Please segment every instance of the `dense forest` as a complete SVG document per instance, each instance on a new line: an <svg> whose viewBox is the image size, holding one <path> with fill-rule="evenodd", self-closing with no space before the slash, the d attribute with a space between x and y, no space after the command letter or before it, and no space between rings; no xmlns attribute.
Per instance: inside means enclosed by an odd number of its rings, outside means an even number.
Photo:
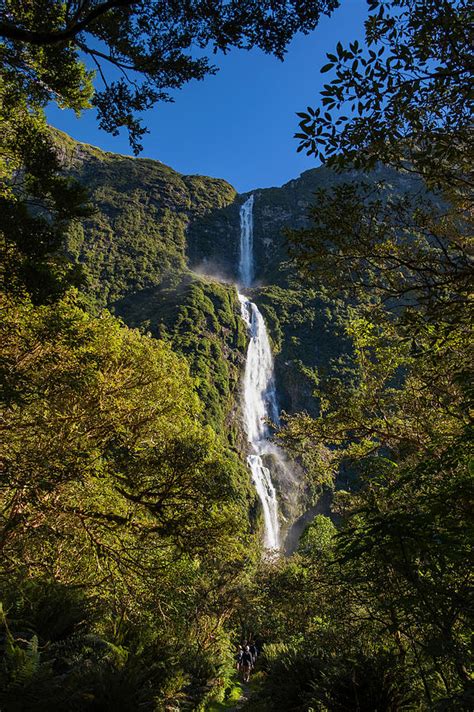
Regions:
<svg viewBox="0 0 474 712"><path fill-rule="evenodd" d="M81 113L95 108L100 127L114 135L125 128L136 157L145 131L139 114L169 98L169 92L215 71L206 53L258 48L281 59L295 34L312 32L337 7L350 14L350 0L169 2L136 0L0 0L0 118L0 240L2 252L2 453L0 541L0 710L7 712L177 711L329 712L473 709L472 648L472 119L469 102L473 64L467 0L369 0L364 42L338 43L320 70L328 77L316 104L298 111L295 148L323 164L280 187L252 191L255 282L249 291L267 325L282 416L271 430L275 452L286 452L287 466L273 471L285 546L269 553L263 546L265 515L249 471L241 389L251 333L242 318L237 289L241 208L248 199L223 180L181 174L156 160L112 154L79 142L46 124L45 109L50 103ZM254 639L260 651L249 685L236 671L236 645Z"/></svg>

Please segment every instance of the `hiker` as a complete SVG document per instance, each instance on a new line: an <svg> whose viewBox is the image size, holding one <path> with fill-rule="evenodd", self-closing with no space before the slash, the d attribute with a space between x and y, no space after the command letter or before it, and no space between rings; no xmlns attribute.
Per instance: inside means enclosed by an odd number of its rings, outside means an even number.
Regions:
<svg viewBox="0 0 474 712"><path fill-rule="evenodd" d="M236 655L237 671L240 672L242 664L242 659L244 652L244 651L241 645L238 645L238 650Z"/></svg>
<svg viewBox="0 0 474 712"><path fill-rule="evenodd" d="M255 646L255 642L251 641L249 644L249 649L252 656L252 661L253 667L255 667L256 661L258 654L258 650L256 644Z"/></svg>
<svg viewBox="0 0 474 712"><path fill-rule="evenodd" d="M249 645L246 645L244 651L243 651L241 667L243 675L244 682L248 682L250 677L250 673L253 666L253 660Z"/></svg>

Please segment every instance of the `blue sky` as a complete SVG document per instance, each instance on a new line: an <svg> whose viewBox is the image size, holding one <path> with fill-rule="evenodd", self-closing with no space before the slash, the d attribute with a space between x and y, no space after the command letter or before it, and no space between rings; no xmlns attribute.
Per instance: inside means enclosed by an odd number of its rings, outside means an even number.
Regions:
<svg viewBox="0 0 474 712"><path fill-rule="evenodd" d="M259 51L231 51L228 55L211 58L220 69L216 76L210 76L201 82L191 82L174 93L175 103L160 104L144 115L144 123L151 132L144 137L142 156L158 159L183 173L192 174L196 173L227 179L240 193L259 187L279 186L317 164L314 160L296 152L297 142L293 137L298 121L295 112L316 104L318 92L329 75L321 75L318 70L325 62L327 52L333 51L338 39L344 43L363 37L363 22L367 15L366 0L342 0L341 7L329 18L324 18L312 35L296 37L290 45L284 63ZM72 112L52 106L47 109L48 121L77 139L117 153L131 154L126 134L114 137L98 129L93 111L86 112L78 120Z"/></svg>

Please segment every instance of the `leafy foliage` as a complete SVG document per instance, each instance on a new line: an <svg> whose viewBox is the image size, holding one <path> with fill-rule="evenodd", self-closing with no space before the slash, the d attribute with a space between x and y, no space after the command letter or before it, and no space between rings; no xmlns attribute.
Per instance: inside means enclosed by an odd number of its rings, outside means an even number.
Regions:
<svg viewBox="0 0 474 712"><path fill-rule="evenodd" d="M136 0L95 0L85 3L80 1L66 3L55 0L37 0L26 5L18 0L4 0L1 5L0 35L4 41L2 52L4 64L19 77L29 93L43 106L49 101L80 111L92 103L97 108L100 127L116 135L122 126L128 130L131 144L136 153L141 149L140 140L145 132L136 114L150 108L158 101L171 101L169 91L178 88L191 79L200 79L217 71L206 56L193 56L192 47L213 52L226 52L233 47L249 49L255 46L282 59L288 43L297 31L308 32L316 27L321 14L329 15L339 4L337 0L321 0L311 3L288 2L277 6L271 2L226 3L220 0L210 3L197 2L186 3L140 2ZM92 83L96 72L102 81L102 87L94 93ZM90 60L95 72L85 69L85 59Z"/></svg>
<svg viewBox="0 0 474 712"><path fill-rule="evenodd" d="M321 106L300 113L299 149L328 160L333 165L341 167L349 160L357 167L373 168L377 161L411 168L421 173L430 186L448 181L461 187L465 184L472 144L469 98L472 60L468 27L469 3L465 0L425 0L415 3L408 0L368 0L369 14L365 24L365 47L356 41L345 48L339 41L335 52L327 55L329 61L320 72L334 71L335 76L321 91Z"/></svg>
<svg viewBox="0 0 474 712"><path fill-rule="evenodd" d="M267 566L249 592L248 625L266 640L263 665L267 675L261 694L269 709L367 709L469 709L472 703L472 692L467 665L471 655L470 638L472 595L470 578L472 529L468 518L472 501L472 480L467 469L470 457L465 434L435 460L428 457L413 469L402 469L376 458L363 478L359 491L353 495L338 534L325 518L318 517L301 541L299 554L277 566Z"/></svg>
<svg viewBox="0 0 474 712"><path fill-rule="evenodd" d="M201 425L202 409L185 361L176 356L167 344L128 329L106 312L96 319L79 307L71 295L51 306L35 307L29 302L10 301L5 312L3 368L5 418L2 430L6 455L2 492L2 567L0 579L8 624L3 672L4 705L9 709L47 709L71 699L68 709L111 708L119 699L123 709L140 703L152 705L153 700L203 695L198 689L216 676L228 642L223 625L232 604L232 587L250 553L247 510L250 496L236 459L208 426ZM191 647L198 648L194 657L188 655Z"/></svg>
<svg viewBox="0 0 474 712"><path fill-rule="evenodd" d="M470 251L470 208L468 199L455 200L452 194L427 195L419 185L414 184L411 191L396 192L383 182L375 183L352 181L327 189L319 189L315 195L317 203L310 210L311 224L308 229L289 234L291 254L311 279L319 279L334 291L356 299L380 299L385 306L395 299L405 307L412 304L425 313L441 310L445 312L464 308L470 289L471 268ZM336 281L344 270L344 280L339 286ZM445 201L451 197L451 205Z"/></svg>
<svg viewBox="0 0 474 712"><path fill-rule="evenodd" d="M234 448L238 442L232 412L244 337L233 289L187 272L186 253L202 260L219 243L237 209L234 190L223 181L179 175L161 164L112 156L47 131L41 111L50 98L79 112L95 102L102 125L113 133L125 126L137 151L143 130L134 113L165 97L168 90L212 68L186 53L194 41L203 49L258 46L281 55L295 30L312 28L321 11L331 11L338 3L243 3L112 3L9 3L2 24L4 156L1 166L8 263L3 355L5 472L1 490L1 706L8 710L195 709L223 692L232 673L231 638L238 631L251 631L265 642L261 704L277 710L472 709L473 700L469 669L472 598L471 561L470 394L470 139L467 122L465 2L370 0L366 47L339 45L331 58L337 78L324 89L321 107L302 115L302 147L329 159L336 168L375 168L375 180L362 182L354 171L349 182L323 171L256 200L256 223L263 237L257 259L274 283L255 291L269 324L281 367L314 390L310 413L288 418L280 437L305 463L316 486L333 481L342 470L350 473L351 489L335 491L331 520L320 515L308 527L292 559L255 563L254 498ZM269 234L308 204L308 194L319 187L309 226L302 218L288 238L300 276L293 278L289 264L280 270L284 242L267 242ZM72 270L58 255L67 234L66 258L89 268L85 299L65 290ZM72 219L84 215L81 192L58 172L65 163L71 175L88 180L96 210L80 225ZM88 55L108 84L94 96L92 74L81 61ZM343 330L345 353L332 360L334 336ZM143 332L127 328L102 308L112 307ZM403 170L397 178L376 163L382 159ZM104 76L106 63L131 79ZM432 193L407 176L413 172L423 175ZM330 115L350 102L349 118Z"/></svg>
<svg viewBox="0 0 474 712"><path fill-rule="evenodd" d="M29 108L28 99L19 92L11 76L7 72L0 82L0 114L2 121L0 172L2 183L0 190L0 246L2 257L2 287L12 293L28 292L36 302L49 301L62 295L71 284L79 284L82 280L81 270L68 262L60 253L66 227L88 214L85 191L69 177L60 174L61 166L54 143L41 113Z"/></svg>
<svg viewBox="0 0 474 712"><path fill-rule="evenodd" d="M174 351L186 357L193 375L196 379L197 391L205 406L204 419L219 432L226 433L233 445L236 437L235 404L246 342L245 328L240 318L240 308L235 288L215 281L187 274L175 285L176 276L164 282L159 289L147 290L129 296L115 305L116 310L128 324L150 330L153 336L169 340Z"/></svg>
<svg viewBox="0 0 474 712"><path fill-rule="evenodd" d="M265 663L267 678L261 694L269 709L333 710L470 709L473 703L469 630L472 626L471 524L472 490L472 400L471 205L469 163L472 159L466 94L468 61L464 17L468 4L370 0L365 48L353 43L348 51L339 43L324 72L335 67L336 77L322 92L322 107L302 113L301 147L324 156L335 168L375 168L365 179L353 172L349 180L319 189L308 226L288 233L291 255L307 284L345 302L344 327L353 351L350 372L329 371L314 382L320 408L316 418L303 413L289 418L279 437L304 460L316 481L350 470L352 486L333 495L332 517L338 524L337 535L330 523L318 518L301 539L299 554L290 561L265 569L260 587L251 589L250 623L268 642ZM379 182L381 159L400 169L405 191L396 190L390 181ZM342 111L344 102L354 103L349 117L332 117L331 110ZM425 185L407 177L413 172L424 177Z"/></svg>

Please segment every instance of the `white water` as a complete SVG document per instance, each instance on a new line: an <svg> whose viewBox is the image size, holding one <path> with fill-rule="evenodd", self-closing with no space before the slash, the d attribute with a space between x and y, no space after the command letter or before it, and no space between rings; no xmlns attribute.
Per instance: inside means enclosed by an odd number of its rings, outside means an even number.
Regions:
<svg viewBox="0 0 474 712"><path fill-rule="evenodd" d="M254 274L253 259L253 211L254 197L252 193L247 200L240 208L240 250L239 273L239 280L242 287L250 287L252 283Z"/></svg>
<svg viewBox="0 0 474 712"><path fill-rule="evenodd" d="M239 292L242 316L247 325L250 338L247 354L244 376L243 403L245 429L250 447L250 453L247 459L251 470L253 481L263 509L265 530L264 547L274 551L280 548L280 536L277 499L269 468L264 465L262 457L267 454L279 457L278 449L269 440L270 431L265 419L269 418L278 424L278 411L275 388L273 359L265 323L263 318L256 305ZM252 194L240 209L240 226L241 230L240 245L239 277L242 287L251 286L254 272L253 263L253 208L254 198Z"/></svg>

